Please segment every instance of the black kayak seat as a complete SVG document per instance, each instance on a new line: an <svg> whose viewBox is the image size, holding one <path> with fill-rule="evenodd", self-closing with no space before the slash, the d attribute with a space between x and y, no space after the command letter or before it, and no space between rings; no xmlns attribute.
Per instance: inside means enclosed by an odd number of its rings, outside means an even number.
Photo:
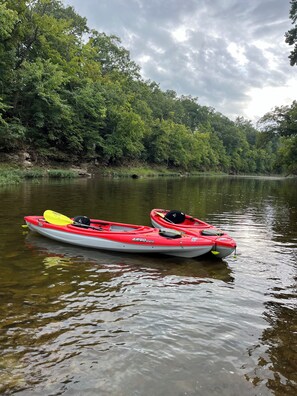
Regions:
<svg viewBox="0 0 297 396"><path fill-rule="evenodd" d="M76 216L73 218L74 224L75 225L79 227L83 227L90 226L91 223L89 218L86 216Z"/></svg>
<svg viewBox="0 0 297 396"><path fill-rule="evenodd" d="M164 217L165 219L170 222L176 224L180 224L184 222L186 217L184 213L180 211L176 210L170 210Z"/></svg>

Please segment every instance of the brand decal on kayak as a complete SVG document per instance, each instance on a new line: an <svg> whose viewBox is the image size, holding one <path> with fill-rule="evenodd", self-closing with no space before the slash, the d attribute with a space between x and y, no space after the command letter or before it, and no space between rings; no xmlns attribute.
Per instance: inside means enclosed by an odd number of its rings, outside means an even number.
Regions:
<svg viewBox="0 0 297 396"><path fill-rule="evenodd" d="M152 240L149 240L145 238L136 237L132 239L132 241L141 242L149 243L153 243L156 241Z"/></svg>

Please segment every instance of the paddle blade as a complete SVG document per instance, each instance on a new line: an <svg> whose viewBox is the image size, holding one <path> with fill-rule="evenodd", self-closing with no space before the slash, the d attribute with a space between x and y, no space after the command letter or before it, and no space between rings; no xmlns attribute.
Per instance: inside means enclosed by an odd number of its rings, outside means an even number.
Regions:
<svg viewBox="0 0 297 396"><path fill-rule="evenodd" d="M220 252L213 250L211 250L211 253L215 255L221 254L220 253Z"/></svg>
<svg viewBox="0 0 297 396"><path fill-rule="evenodd" d="M64 215L53 211L51 210L46 210L43 215L46 221L51 224L58 225L62 226L72 224L73 222L71 219Z"/></svg>

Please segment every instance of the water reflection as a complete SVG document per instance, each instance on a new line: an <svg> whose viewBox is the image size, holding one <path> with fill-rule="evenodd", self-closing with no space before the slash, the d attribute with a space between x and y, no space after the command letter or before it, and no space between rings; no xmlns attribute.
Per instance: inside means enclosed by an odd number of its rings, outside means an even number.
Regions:
<svg viewBox="0 0 297 396"><path fill-rule="evenodd" d="M297 387L296 314L296 256L297 234L296 180L255 178L202 178L183 179L89 180L35 185L28 183L17 188L1 190L0 233L0 342L0 393L11 394L19 390L21 396L60 394L71 395L76 394L129 396L189 395L231 396L244 395L295 395ZM24 215L41 213L48 208L69 215L84 214L89 216L149 225L149 212L152 207L182 209L224 229L238 242L238 258L229 257L224 261L189 260L167 257L114 254L60 244L30 233L24 235L20 226Z"/></svg>
<svg viewBox="0 0 297 396"><path fill-rule="evenodd" d="M30 253L26 266L16 273L11 267L4 268L1 292L1 302L3 309L0 313L2 354L0 363L3 369L0 374L1 392L30 388L39 383L48 382L47 369L54 370L58 374L54 368L58 365L63 368L67 366L67 361L75 359L81 362L80 356L95 348L97 355L111 350L117 345L126 344L135 325L137 315L142 316L149 297L154 305L161 288L173 288L177 293L177 287L196 287L200 284L214 282L233 283L232 272L227 263L222 261L201 261L180 259L176 260L169 257L154 257L106 253L64 245L30 233L25 238L26 247ZM165 309L164 301L160 306ZM149 325L146 318L143 323Z"/></svg>
<svg viewBox="0 0 297 396"><path fill-rule="evenodd" d="M70 265L74 263L79 263L79 265L99 265L107 271L114 271L114 267L124 272L135 271L141 271L146 273L153 279L171 277L182 277L184 282L188 281L192 278L204 278L221 280L225 282L233 282L232 272L226 261L209 258L186 259L160 255L141 255L133 254L104 252L90 249L78 248L55 242L30 233L26 239L26 244L28 248L33 250L35 254L45 255L43 261L46 267L58 265Z"/></svg>
<svg viewBox="0 0 297 396"><path fill-rule="evenodd" d="M256 354L259 355L257 368L245 376L247 379L259 387L270 389L276 396L285 395L292 396L296 394L297 384L297 362L296 358L297 352L296 343L297 321L296 311L297 305L297 291L296 276L293 276L294 284L285 285L286 282L282 282L280 278L274 278L278 286L275 286L268 295L268 300L265 304L265 309L264 316L269 325L263 332L256 347L250 350L250 355ZM256 350L260 349L261 353ZM287 281L291 278L286 278Z"/></svg>
<svg viewBox="0 0 297 396"><path fill-rule="evenodd" d="M296 293L294 293L295 303L286 305L275 301L266 304L267 311L266 316L269 326L263 333L261 340L263 344L268 345L267 354L267 360L262 362L264 367L272 372L273 376L267 381L267 387L275 392L276 395L291 395L296 394L297 379L296 340L297 323L296 308ZM290 302L291 298L287 295L285 298Z"/></svg>

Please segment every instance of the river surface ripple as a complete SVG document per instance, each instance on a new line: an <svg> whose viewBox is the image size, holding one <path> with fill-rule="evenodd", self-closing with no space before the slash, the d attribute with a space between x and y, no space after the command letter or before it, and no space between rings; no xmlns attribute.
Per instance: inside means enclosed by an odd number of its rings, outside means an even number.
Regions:
<svg viewBox="0 0 297 396"><path fill-rule="evenodd" d="M186 180L98 180L38 185L32 184L0 190L1 203L0 258L1 274L0 287L0 393L23 395L114 395L118 396L199 395L297 395L296 249L297 245L296 222L297 218L296 181L265 179L194 178ZM94 217L149 225L149 212L154 207L182 209L222 228L237 240L237 253L223 260L199 259L184 259L162 256L116 254L78 248L51 241L22 229L22 217L27 214L40 214L46 209L58 210L68 216L82 214Z"/></svg>

